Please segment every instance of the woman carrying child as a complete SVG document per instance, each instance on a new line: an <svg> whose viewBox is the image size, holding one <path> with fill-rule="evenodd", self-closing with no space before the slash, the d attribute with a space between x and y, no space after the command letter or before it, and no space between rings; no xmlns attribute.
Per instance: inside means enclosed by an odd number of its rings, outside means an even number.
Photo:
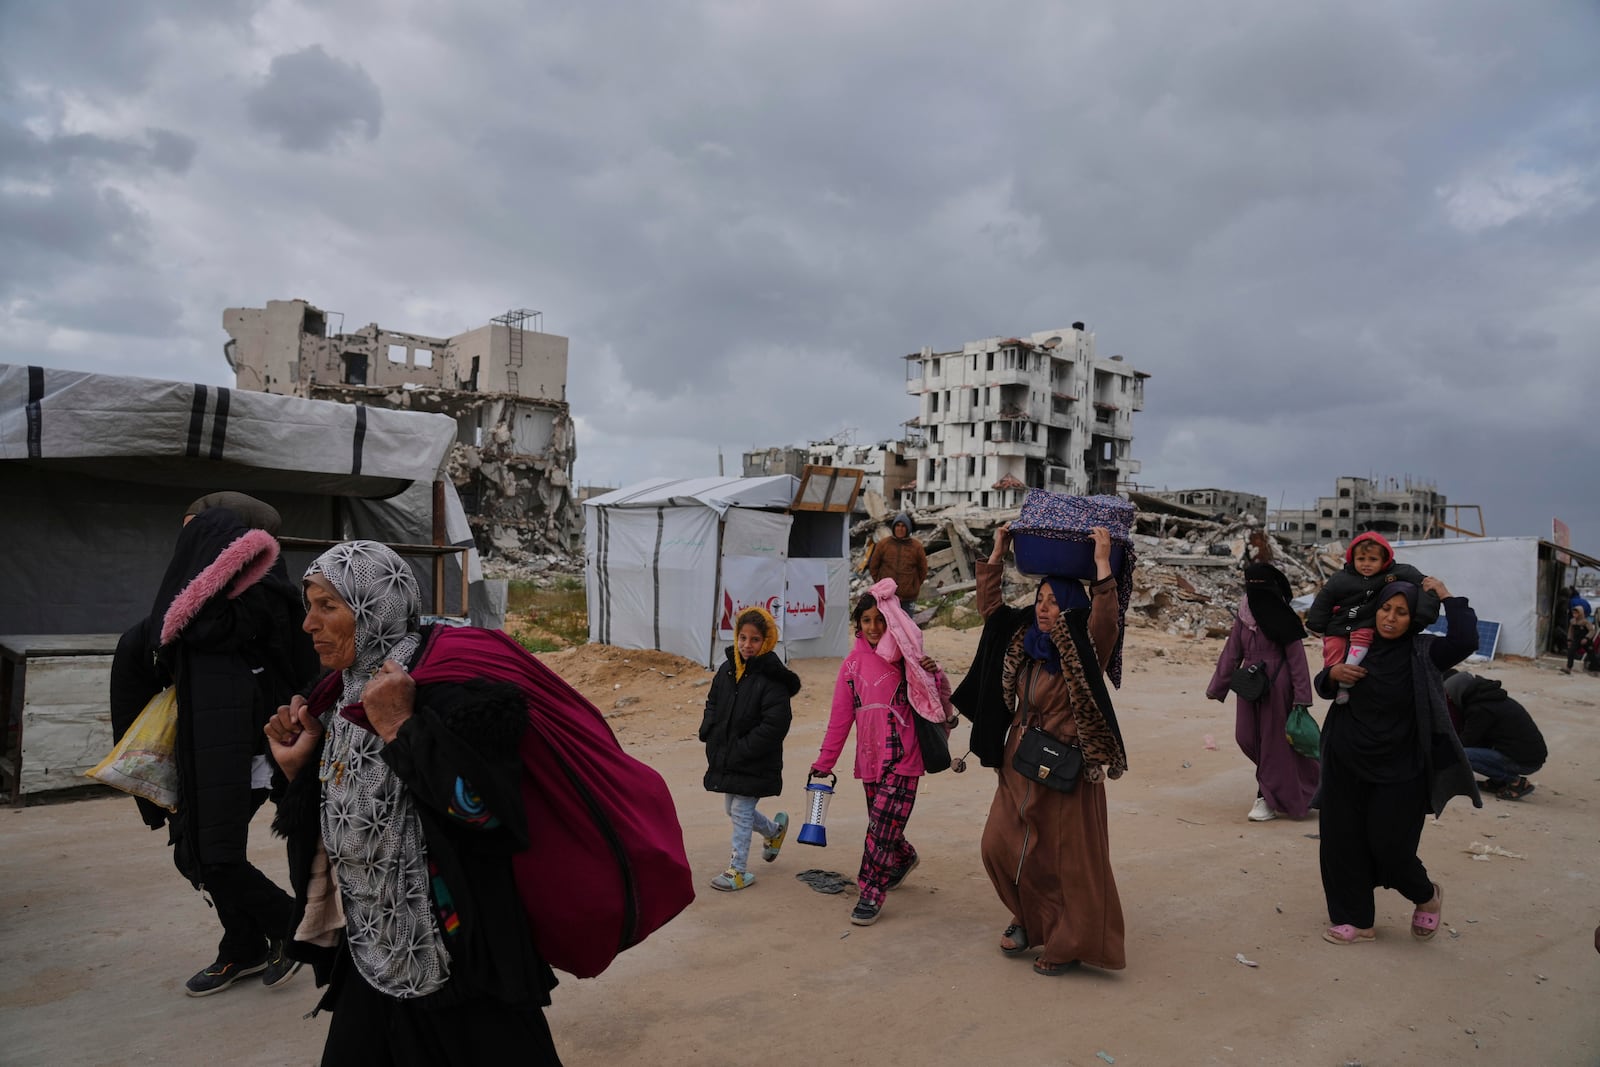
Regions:
<svg viewBox="0 0 1600 1067"><path fill-rule="evenodd" d="M774 861L785 839L789 816L781 811L770 819L758 810L759 798L782 794L783 743L792 722L791 699L799 690L801 682L774 653L778 635L775 621L765 609L753 606L742 611L736 618L735 639L710 688L698 737L706 745L708 768L703 779L706 790L725 794L725 809L732 821L731 859L728 868L710 881L712 888L723 891L738 891L751 885L756 877L749 871L748 854L753 832L763 837L763 860Z"/></svg>
<svg viewBox="0 0 1600 1067"><path fill-rule="evenodd" d="M1325 668L1342 662L1359 666L1374 637L1373 619L1384 591L1392 582L1405 581L1421 588L1424 576L1413 565L1395 562L1393 548L1379 533L1368 531L1355 536L1347 550L1345 567L1330 577L1308 608L1305 626L1312 632L1323 636L1323 654ZM1419 596L1414 617L1419 630L1430 625L1438 618L1440 605L1437 597L1425 590ZM1349 699L1348 685L1341 685L1333 699L1341 705Z"/></svg>
<svg viewBox="0 0 1600 1067"><path fill-rule="evenodd" d="M1245 589L1234 623L1206 692L1207 698L1225 702L1233 672L1240 667L1264 662L1269 688L1259 701L1236 698L1236 743L1256 767L1258 790L1248 820L1258 822L1273 820L1279 812L1298 820L1306 815L1320 779L1319 762L1296 753L1286 737L1286 721L1294 705L1309 705L1312 699L1311 680L1301 644L1307 633L1290 603L1293 592L1284 573L1267 562L1254 562L1244 569Z"/></svg>
<svg viewBox="0 0 1600 1067"><path fill-rule="evenodd" d="M1451 721L1441 673L1467 657L1477 646L1477 618L1465 598L1453 597L1437 578L1427 577L1420 587L1400 580L1385 587L1374 618L1375 637L1362 664L1336 663L1319 673L1314 683L1319 694L1332 699L1340 686L1348 687L1348 702L1331 706L1323 727L1320 805L1320 866L1330 925L1323 938L1334 945L1375 941L1375 886L1395 888L1415 905L1410 930L1417 939L1431 939L1438 929L1443 895L1416 853L1427 813L1441 814L1451 796L1465 796L1482 807L1474 776ZM1422 634L1416 607L1426 590L1442 601L1449 627L1443 637Z"/></svg>
<svg viewBox="0 0 1600 1067"><path fill-rule="evenodd" d="M954 713L948 704L950 684L936 662L922 652L920 632L900 605L894 579L886 577L858 600L851 614L857 642L840 667L825 735L810 774L827 775L832 771L853 725L857 732L854 776L863 782L868 810L868 825L858 879L860 897L851 914L851 923L865 927L877 922L887 891L897 888L921 860L917 852L904 836L924 767L913 715L945 720L947 729L954 724Z"/></svg>

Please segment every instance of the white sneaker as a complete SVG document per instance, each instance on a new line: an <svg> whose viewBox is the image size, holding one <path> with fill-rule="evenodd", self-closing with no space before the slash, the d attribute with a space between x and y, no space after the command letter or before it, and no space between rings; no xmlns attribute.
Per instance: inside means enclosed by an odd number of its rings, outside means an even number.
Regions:
<svg viewBox="0 0 1600 1067"><path fill-rule="evenodd" d="M1258 796L1248 815L1249 821L1262 822L1274 820L1277 816L1267 805L1263 797Z"/></svg>

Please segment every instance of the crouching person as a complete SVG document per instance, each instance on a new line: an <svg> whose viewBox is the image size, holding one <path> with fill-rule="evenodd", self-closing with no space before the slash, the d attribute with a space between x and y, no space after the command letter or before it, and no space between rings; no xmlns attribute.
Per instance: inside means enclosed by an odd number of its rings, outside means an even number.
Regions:
<svg viewBox="0 0 1600 1067"><path fill-rule="evenodd" d="M1548 756L1547 746L1542 734L1525 707L1506 693L1501 682L1464 672L1454 672L1444 683L1445 695L1461 716L1460 740L1472 769L1487 780L1480 784L1480 791L1493 793L1501 800L1519 800L1534 792L1535 786L1526 777L1542 768Z"/></svg>

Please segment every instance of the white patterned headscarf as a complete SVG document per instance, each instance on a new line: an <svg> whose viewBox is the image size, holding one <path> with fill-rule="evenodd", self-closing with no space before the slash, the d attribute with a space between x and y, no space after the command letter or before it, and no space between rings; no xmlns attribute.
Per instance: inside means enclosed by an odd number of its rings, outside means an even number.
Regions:
<svg viewBox="0 0 1600 1067"><path fill-rule="evenodd" d="M386 658L407 665L410 652L415 651L421 595L415 578L405 561L384 544L367 540L343 542L319 556L306 570L304 578L321 578L339 595L355 616L355 661L344 673L347 703L359 698L360 688L377 672ZM351 682L356 682L354 698L350 693Z"/></svg>
<svg viewBox="0 0 1600 1067"><path fill-rule="evenodd" d="M384 743L376 734L332 713L323 719L328 731L321 764L323 841L338 879L346 916L346 934L352 958L363 978L382 993L401 998L422 997L441 988L449 975L449 956L432 914L425 839L410 793L381 757ZM388 658L408 667L421 644L419 629L420 593L408 565L388 547L373 541L349 541L333 547L313 562L304 575L329 585L355 614L355 661L343 674L342 706L360 701L363 688Z"/></svg>

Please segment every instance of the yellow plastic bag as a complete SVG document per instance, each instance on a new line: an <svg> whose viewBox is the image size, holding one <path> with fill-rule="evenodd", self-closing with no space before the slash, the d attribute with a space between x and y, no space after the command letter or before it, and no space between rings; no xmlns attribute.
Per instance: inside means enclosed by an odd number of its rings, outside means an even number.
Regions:
<svg viewBox="0 0 1600 1067"><path fill-rule="evenodd" d="M178 803L178 771L175 756L178 720L175 689L169 686L150 700L108 756L86 774L91 778L120 790L146 799L175 813Z"/></svg>

